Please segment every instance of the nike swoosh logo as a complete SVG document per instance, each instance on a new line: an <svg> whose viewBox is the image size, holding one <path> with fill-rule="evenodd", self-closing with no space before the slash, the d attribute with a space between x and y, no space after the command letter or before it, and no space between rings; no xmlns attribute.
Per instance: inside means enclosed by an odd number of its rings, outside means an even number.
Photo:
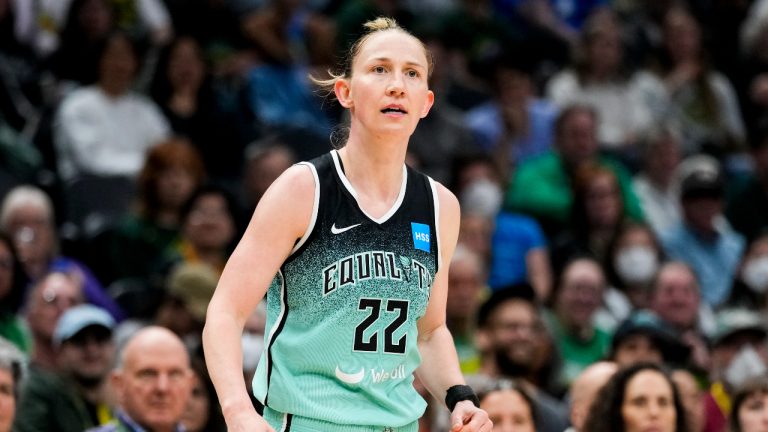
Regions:
<svg viewBox="0 0 768 432"><path fill-rule="evenodd" d="M340 234L361 225L361 223L360 223L342 228L337 228L334 223L331 228L331 233L335 235Z"/></svg>
<svg viewBox="0 0 768 432"><path fill-rule="evenodd" d="M339 369L337 364L335 372L336 377L341 381L348 384L357 384L361 382L364 377L364 370L362 367L359 372L352 374L345 373Z"/></svg>

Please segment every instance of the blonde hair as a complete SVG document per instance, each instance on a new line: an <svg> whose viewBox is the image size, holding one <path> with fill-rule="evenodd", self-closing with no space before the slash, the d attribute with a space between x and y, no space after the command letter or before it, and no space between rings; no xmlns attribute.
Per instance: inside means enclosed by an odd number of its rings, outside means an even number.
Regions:
<svg viewBox="0 0 768 432"><path fill-rule="evenodd" d="M394 30L402 32L419 40L424 50L427 61L428 78L431 76L434 66L433 58L429 50L424 43L417 38L411 33L399 25L395 19L388 17L378 17L363 24L365 31L350 47L343 61L341 72L327 71L331 78L324 79L320 79L310 75L309 79L314 83L320 87L322 93L327 96L334 94L334 87L336 82L342 79L349 79L352 75L352 68L354 60L359 54L363 46L371 36L377 33L385 31Z"/></svg>

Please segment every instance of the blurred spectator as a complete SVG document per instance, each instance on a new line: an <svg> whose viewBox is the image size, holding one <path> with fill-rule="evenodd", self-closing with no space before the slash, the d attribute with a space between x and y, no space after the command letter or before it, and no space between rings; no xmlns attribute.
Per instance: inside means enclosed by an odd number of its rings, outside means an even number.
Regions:
<svg viewBox="0 0 768 432"><path fill-rule="evenodd" d="M469 153L456 156L453 161L453 165L450 170L454 173L450 188L459 198L472 183L480 184L486 186L490 184L500 188L505 181L502 175L498 170L498 166L490 155L479 153ZM487 209L486 214L493 215L492 209L498 210L498 200L494 198L489 205L482 202L486 200L473 200L472 202L479 208ZM481 186L480 190L488 192L489 188L482 188Z"/></svg>
<svg viewBox="0 0 768 432"><path fill-rule="evenodd" d="M686 154L704 150L721 157L742 149L745 142L745 129L734 88L726 77L712 68L708 61L702 42L701 27L694 17L682 8L673 8L667 12L664 22L664 48L659 61L658 73L665 82L672 104L671 117L682 125L684 149Z"/></svg>
<svg viewBox="0 0 768 432"><path fill-rule="evenodd" d="M48 431L53 432L81 432L86 429L112 421L110 392L107 379L114 361L115 347L111 334L116 323L105 310L91 305L77 305L63 313L56 324L53 339L57 354L55 371L33 368L23 386L14 430L20 432Z"/></svg>
<svg viewBox="0 0 768 432"><path fill-rule="evenodd" d="M681 160L681 137L676 128L667 125L654 128L648 132L643 141L642 148L642 166L633 179L633 187L640 201L646 220L657 235L678 224L682 219L680 207L678 185L675 175L678 166Z"/></svg>
<svg viewBox="0 0 768 432"><path fill-rule="evenodd" d="M700 280L702 297L707 304L714 307L721 305L729 298L732 282L745 246L744 238L729 227L722 215L724 204L724 179L718 162L709 156L700 155L687 159L681 166L680 198L683 215L683 222L661 234L661 239L665 251L670 258L685 261L693 268Z"/></svg>
<svg viewBox="0 0 768 432"><path fill-rule="evenodd" d="M727 304L731 306L743 307L758 311L764 311L768 309L768 300L767 296L768 286L768 232L754 238L749 245L740 263Z"/></svg>
<svg viewBox="0 0 768 432"><path fill-rule="evenodd" d="M132 211L118 222L117 226L109 230L93 241L95 253L91 255L91 261L104 281L110 284L116 280L124 278L138 278L142 283L157 286L163 282L151 280L152 271L156 270L157 262L179 236L183 206L205 179L205 172L200 155L187 141L175 138L161 143L149 150L137 182L137 194Z"/></svg>
<svg viewBox="0 0 768 432"><path fill-rule="evenodd" d="M648 65L652 57L660 51L663 43L663 27L664 19L669 9L680 3L676 0L661 0L639 1L630 0L624 1L620 0L613 3L612 7L620 14L628 35L628 54L631 58L631 63L635 65Z"/></svg>
<svg viewBox="0 0 768 432"><path fill-rule="evenodd" d="M41 156L32 141L42 115L42 109L47 97L43 78L45 71L40 68L36 57L25 37L27 6L24 2L13 0L0 0L0 195L13 185L38 179L42 165Z"/></svg>
<svg viewBox="0 0 768 432"><path fill-rule="evenodd" d="M220 73L219 68L238 56L237 50L242 48L244 44L240 23L241 11L237 1L203 0L163 0L170 14L176 35L189 35L198 40L211 63L214 73Z"/></svg>
<svg viewBox="0 0 768 432"><path fill-rule="evenodd" d="M619 182L613 171L606 167L597 164L587 163L578 167L572 175L572 186L573 204L571 209L570 228L556 236L552 241L551 255L554 268L559 268L573 256L587 254L593 256L600 262L606 262L609 247L623 224L627 221Z"/></svg>
<svg viewBox="0 0 768 432"><path fill-rule="evenodd" d="M489 388L481 388L477 390L481 408L485 410L493 424L493 431L503 432L507 431L526 432L535 432L540 421L539 416L535 409L535 402L522 385L508 379L499 379Z"/></svg>
<svg viewBox="0 0 768 432"><path fill-rule="evenodd" d="M363 29L363 23L380 16L385 16L393 18L404 28L412 28L417 20L413 13L407 8L407 4L400 0L352 0L342 2L334 17L337 30L337 52L346 52L354 41L360 36Z"/></svg>
<svg viewBox="0 0 768 432"><path fill-rule="evenodd" d="M265 62L271 64L312 66L323 72L334 65L335 27L331 21L323 15L313 12L307 5L307 0L269 0L261 7L243 17L242 26L246 38L257 52L257 56Z"/></svg>
<svg viewBox="0 0 768 432"><path fill-rule="evenodd" d="M628 317L616 330L613 336L609 358L621 368L637 363L642 363L646 362L667 365L676 365L681 366L687 364L689 349L678 340L678 335L653 312L646 310L638 310Z"/></svg>
<svg viewBox="0 0 768 432"><path fill-rule="evenodd" d="M190 352L196 352L201 346L201 340L202 329L205 322L206 310L218 282L218 272L203 263L187 263L183 262L174 267L169 276L166 285L166 297L161 303L155 315L154 324L170 329L182 339Z"/></svg>
<svg viewBox="0 0 768 432"><path fill-rule="evenodd" d="M599 163L615 173L621 188L621 195L624 201L623 207L627 216L635 220L642 220L642 212L638 201L631 187L629 174L621 165L599 156L596 137L597 115L595 111L583 105L576 105L564 109L560 114L555 125L555 147L545 154L520 165L513 175L504 203L506 209L522 212L533 216L541 223L544 230L550 236L564 228L571 214L572 206L574 202L571 190L572 175L580 166L590 163Z"/></svg>
<svg viewBox="0 0 768 432"><path fill-rule="evenodd" d="M567 418L564 405L547 392L551 377L543 375L548 371L540 367L538 355L538 345L542 339L548 339L537 308L533 291L529 285L521 284L494 292L489 299L484 302L478 313L478 340L482 354L480 374L467 377L469 382L478 388L501 379L517 379L529 392L533 400L534 410L541 417L536 429L543 432L557 431L562 432L567 424Z"/></svg>
<svg viewBox="0 0 768 432"><path fill-rule="evenodd" d="M238 130L235 120L222 109L216 95L213 82L199 42L190 36L181 36L173 40L161 53L151 87L151 94L154 101L160 108L169 122L174 134L188 139L200 153L208 174L214 180L232 182L240 177L243 153L243 140Z"/></svg>
<svg viewBox="0 0 768 432"><path fill-rule="evenodd" d="M219 402L212 383L209 377L205 363L200 357L193 357L191 362L192 370L194 374L193 379L192 391L185 411L181 419L181 423L187 432L222 432L226 431L226 427L223 416L220 410Z"/></svg>
<svg viewBox="0 0 768 432"><path fill-rule="evenodd" d="M618 369L616 363L607 361L600 361L594 363L583 370L576 378L571 385L569 393L570 405L570 417L571 427L565 432L579 432L584 431L583 427L587 416L595 400L598 393Z"/></svg>
<svg viewBox="0 0 768 432"><path fill-rule="evenodd" d="M277 177L297 161L296 155L287 145L275 138L256 141L247 147L245 153L245 164L242 182L243 206L245 211L250 215L267 189Z"/></svg>
<svg viewBox="0 0 768 432"><path fill-rule="evenodd" d="M563 64L568 56L569 48L576 43L578 35L588 16L594 11L609 3L605 0L493 0L496 11L511 20L512 24L523 28L536 50L546 53L556 65Z"/></svg>
<svg viewBox="0 0 768 432"><path fill-rule="evenodd" d="M765 320L761 315L751 310L737 308L735 309L724 309L717 314L717 330L712 339L712 365L709 371L711 385L709 392L716 402L720 411L725 418L732 412L732 397L739 387L766 376L768 372L768 343Z"/></svg>
<svg viewBox="0 0 768 432"><path fill-rule="evenodd" d="M473 212L468 209L462 211L458 243L462 244L481 257L483 263L487 266L490 259L491 251L491 239L494 228L492 218L480 212Z"/></svg>
<svg viewBox="0 0 768 432"><path fill-rule="evenodd" d="M702 302L697 278L691 267L681 261L670 261L662 264L651 289L649 305L651 310L679 334L679 339L691 349L691 361L695 366L705 370L709 367L709 350L705 337L713 332L715 326L713 313L709 306Z"/></svg>
<svg viewBox="0 0 768 432"><path fill-rule="evenodd" d="M751 156L753 161L754 170L753 174L747 175L734 181L727 198L726 214L733 228L749 240L753 239L768 227L768 122L759 126L752 138Z"/></svg>
<svg viewBox="0 0 768 432"><path fill-rule="evenodd" d="M316 14L306 7L304 1L271 0L242 19L243 31L250 48L257 60L255 64L247 73L247 106L255 116L258 125L267 131L278 131L287 130L307 134L312 137L305 140L325 141L332 129L329 114L322 107L323 100L314 94L316 89L307 76L326 78L329 70L334 66L333 54L335 31L333 24L324 16Z"/></svg>
<svg viewBox="0 0 768 432"><path fill-rule="evenodd" d="M155 45L161 45L167 42L173 34L173 30L168 12L162 0L108 0L107 5L111 9L115 26L135 38L140 39L145 39ZM35 11L37 19L43 24L37 37L37 48L44 55L56 49L60 44L60 33L66 30L61 28L65 23L69 24L70 12L73 8L74 0L63 0L45 1L39 1L39 8ZM94 17L94 15L83 15L81 19L86 20Z"/></svg>
<svg viewBox="0 0 768 432"><path fill-rule="evenodd" d="M672 379L676 386L686 413L687 429L688 432L703 432L706 426L707 416L705 397L709 397L703 390L692 372L683 368L677 368L672 370Z"/></svg>
<svg viewBox="0 0 768 432"><path fill-rule="evenodd" d="M718 312L716 316L717 328L711 339L712 347L712 365L710 369L712 382L721 382L726 385L726 389L729 393L736 388L751 379L768 372L768 333L765 320L759 313L745 308L726 308Z"/></svg>
<svg viewBox="0 0 768 432"><path fill-rule="evenodd" d="M597 137L600 147L618 156L625 161L636 162L638 155L637 142L648 128L665 116L668 103L663 84L651 74L643 71L633 72L625 58L621 24L617 17L608 9L601 9L592 13L585 23L581 33L580 42L573 66L554 76L548 84L547 95L553 102L562 107L578 103L590 105L596 112L600 120L597 131Z"/></svg>
<svg viewBox="0 0 768 432"><path fill-rule="evenodd" d="M594 362L603 358L610 346L610 334L594 324L595 313L599 308L606 286L604 274L598 262L589 257L575 257L564 265L558 276L552 298L552 312L546 316L548 325L563 360L563 367L560 379L561 384L568 386L582 370Z"/></svg>
<svg viewBox="0 0 768 432"><path fill-rule="evenodd" d="M206 185L198 189L187 201L181 211L181 235L178 241L167 250L164 262L161 266L173 265L182 262L207 264L217 272L221 272L239 234L239 218L240 212L235 199L228 191L220 187L212 185Z"/></svg>
<svg viewBox="0 0 768 432"><path fill-rule="evenodd" d="M66 17L60 32L58 48L46 60L46 65L58 81L60 97L77 87L92 84L98 81L99 62L100 52L105 42L116 28L113 4L111 0L72 0L66 12Z"/></svg>
<svg viewBox="0 0 768 432"><path fill-rule="evenodd" d="M457 352L462 373L474 373L478 371L480 364L480 360L475 339L475 325L482 296L485 292L486 269L481 257L463 245L459 244L454 252L448 273L449 289L446 307L446 324L451 332Z"/></svg>
<svg viewBox="0 0 768 432"><path fill-rule="evenodd" d="M552 282L553 278L546 238L536 220L525 215L508 212L499 212L494 222L494 229L491 244L491 255L489 285L494 290L526 281L533 286L538 300L543 303L547 302L552 289Z"/></svg>
<svg viewBox="0 0 768 432"><path fill-rule="evenodd" d="M52 202L46 193L34 186L23 185L15 188L5 196L0 207L0 230L12 238L25 273L30 280L37 281L51 271L66 272L77 280L77 284L82 286L83 294L88 302L106 309L118 320L123 319L123 311L106 293L100 283L89 268L77 260L61 255L59 249L59 241L55 226L55 216Z"/></svg>
<svg viewBox="0 0 768 432"><path fill-rule="evenodd" d="M521 32L514 26L510 26L509 22L495 12L492 0L460 0L457 8L440 16L436 30L447 51L446 61L434 63L442 70L437 73L449 76L451 85L443 88L447 93L436 92L452 105L466 111L487 100L489 90L483 78L490 77L493 69L493 62L504 50L522 43ZM417 25L425 26L420 21Z"/></svg>
<svg viewBox="0 0 768 432"><path fill-rule="evenodd" d="M33 286L29 293L25 307L24 314L29 330L31 341L31 350L30 361L33 366L43 369L55 370L58 354L55 348L53 339L56 326L59 319L64 312L77 305L83 303L83 294L79 281L71 275L59 272L52 272L40 278Z"/></svg>
<svg viewBox="0 0 768 432"><path fill-rule="evenodd" d="M685 412L680 396L669 374L659 366L654 364L640 363L627 368L619 370L598 393L596 400L602 401L592 405L582 430L590 432L604 432L621 431L634 432L652 430L663 432L682 432L687 431Z"/></svg>
<svg viewBox="0 0 768 432"><path fill-rule="evenodd" d="M113 372L111 381L119 402L118 422L95 429L89 429L90 432L115 432L130 430L175 431L181 427L181 421L191 395L194 374L190 365L190 358L181 340L170 330L160 327L153 326L141 330L130 338L118 358L118 365Z"/></svg>
<svg viewBox="0 0 768 432"><path fill-rule="evenodd" d="M751 2L750 9L746 15L740 30L740 49L735 54L739 56L741 61L737 64L739 73L733 77L733 82L738 91L745 120L749 130L768 121L768 73L765 72L768 65L768 27L767 23L768 2L760 0Z"/></svg>
<svg viewBox="0 0 768 432"><path fill-rule="evenodd" d="M167 121L156 105L143 96L130 90L138 69L139 59L135 44L126 34L117 32L110 35L104 42L98 58L98 78L96 84L77 89L66 96L59 107L55 124L54 139L57 151L59 173L64 180L71 180L81 175L134 177L138 173L145 158L146 151L167 136L169 132Z"/></svg>
<svg viewBox="0 0 768 432"><path fill-rule="evenodd" d="M621 226L608 246L603 266L610 286L603 297L604 307L599 313L598 320L606 326L613 327L629 316L631 310L648 308L650 289L663 258L663 252L660 244L648 225L636 223L626 223Z"/></svg>
<svg viewBox="0 0 768 432"><path fill-rule="evenodd" d="M733 404L730 416L730 432L758 432L766 430L768 426L768 378L764 376L746 383L734 392Z"/></svg>
<svg viewBox="0 0 768 432"><path fill-rule="evenodd" d="M483 166L486 162L477 160L458 173L461 180L465 181L461 189L456 192L461 208L461 223L458 241L480 255L484 266L487 266L491 256L491 240L494 227L494 219L499 210L502 198L502 191L495 171L492 166Z"/></svg>
<svg viewBox="0 0 768 432"><path fill-rule="evenodd" d="M24 378L25 366L25 359L23 354L11 343L0 337L0 432L10 432L14 421L20 386Z"/></svg>
<svg viewBox="0 0 768 432"><path fill-rule="evenodd" d="M465 213L479 214L491 220L500 210L503 192L500 180L501 174L491 162L491 158L484 155L478 155L478 158L470 162L459 170L461 185L456 194Z"/></svg>
<svg viewBox="0 0 768 432"><path fill-rule="evenodd" d="M552 146L554 125L557 115L557 109L550 101L537 97L532 78L532 60L528 59L530 55L522 52L511 52L498 56L490 66L489 79L493 93L493 99L466 112L465 120L467 125L473 133L475 144L482 151L493 155L505 179L518 164L544 153Z"/></svg>
<svg viewBox="0 0 768 432"><path fill-rule="evenodd" d="M12 240L4 234L0 233L0 337L12 343L24 353L29 353L30 348L29 341L25 332L23 322L18 314L21 308L25 295L27 280L17 256Z"/></svg>

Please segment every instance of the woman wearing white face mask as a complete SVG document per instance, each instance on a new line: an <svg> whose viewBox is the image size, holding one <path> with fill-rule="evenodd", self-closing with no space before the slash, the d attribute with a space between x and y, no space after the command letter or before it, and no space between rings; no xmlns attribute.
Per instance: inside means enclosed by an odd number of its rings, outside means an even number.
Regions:
<svg viewBox="0 0 768 432"><path fill-rule="evenodd" d="M731 306L740 306L755 309L764 309L768 308L768 231L754 239L750 244L742 259L741 265L732 289L730 298L727 303Z"/></svg>
<svg viewBox="0 0 768 432"><path fill-rule="evenodd" d="M623 225L617 232L613 240L608 246L604 266L610 287L604 294L604 306L598 314L598 318L602 324L620 323L627 318L632 310L648 308L648 301L649 289L655 277L663 258L661 249L654 234L650 227L644 224L632 222Z"/></svg>

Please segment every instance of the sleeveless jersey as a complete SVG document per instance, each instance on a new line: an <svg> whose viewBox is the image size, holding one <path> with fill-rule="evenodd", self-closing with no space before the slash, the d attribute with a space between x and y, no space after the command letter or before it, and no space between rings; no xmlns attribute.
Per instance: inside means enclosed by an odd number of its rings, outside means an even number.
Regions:
<svg viewBox="0 0 768 432"><path fill-rule="evenodd" d="M438 269L439 257L436 186L432 179L408 167L403 166L403 183L397 201L387 213L378 219L370 217L357 204L355 191L347 179L338 153L334 150L307 163L315 177L315 199L312 219L307 230L281 268L267 293L266 347L253 380L255 397L275 411L347 425L399 427L414 422L423 414L426 403L412 387L413 373L421 361L417 346L417 320L425 313L433 278Z"/></svg>

